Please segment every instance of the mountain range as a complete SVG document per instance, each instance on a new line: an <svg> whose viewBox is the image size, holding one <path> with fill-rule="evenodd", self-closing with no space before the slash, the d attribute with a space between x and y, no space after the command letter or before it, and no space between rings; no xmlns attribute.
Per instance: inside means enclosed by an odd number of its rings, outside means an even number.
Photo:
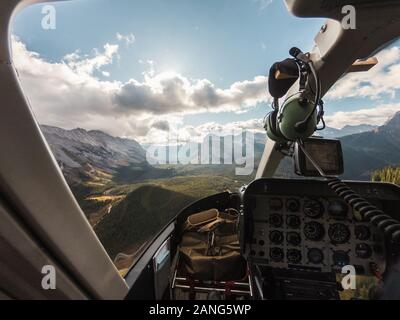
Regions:
<svg viewBox="0 0 400 320"><path fill-rule="evenodd" d="M194 165L182 170L182 166L165 169L155 168L146 162L146 151L138 142L132 139L114 137L104 132L97 130L87 130L79 128L68 130L52 126L42 125L41 129L56 159L69 183L80 183L84 181L97 181L101 183L102 179L112 179L126 183L142 180L146 178L156 179L158 176L162 178L191 173L197 174L205 171L210 174L214 170L219 174L225 170L229 176L234 172L232 166L202 166ZM345 177L355 179L369 179L370 172L389 164L398 164L400 160L400 111L395 116L382 126L378 127L369 125L346 126L341 129L327 127L324 131L318 132L321 136L328 138L340 138L344 152L345 168L346 172ZM265 133L255 133L255 159L256 165L262 154L266 137ZM285 165L283 170L288 170Z"/></svg>
<svg viewBox="0 0 400 320"><path fill-rule="evenodd" d="M389 165L398 165L400 162L400 110L383 125L371 131L345 136L341 138L342 146L344 155L345 173L344 177L352 179L370 180L371 175L374 170L383 168Z"/></svg>
<svg viewBox="0 0 400 320"><path fill-rule="evenodd" d="M60 167L63 171L69 182L78 182L82 180L93 178L100 173L112 175L116 173L119 168L135 164L139 164L146 161L145 151L139 143L132 139L126 139L112 136L99 130L92 130L88 131L80 128L69 130L51 126L41 125L41 129Z"/></svg>
<svg viewBox="0 0 400 320"><path fill-rule="evenodd" d="M378 126L363 124L359 125L347 125L343 127L340 129L330 127L326 127L322 132L321 130L321 136L323 136L326 138L338 138L349 135L361 133L371 131L377 128L378 128Z"/></svg>

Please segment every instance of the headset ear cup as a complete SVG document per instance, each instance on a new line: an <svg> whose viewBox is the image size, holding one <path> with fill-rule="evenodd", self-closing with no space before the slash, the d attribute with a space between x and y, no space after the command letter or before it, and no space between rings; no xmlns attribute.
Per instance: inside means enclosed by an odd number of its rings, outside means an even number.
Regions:
<svg viewBox="0 0 400 320"><path fill-rule="evenodd" d="M268 117L268 121L267 126L268 124L267 133L268 137L273 140L278 142L284 140L284 138L282 134L280 133L279 126L277 122L277 120L278 110L277 109L273 111L272 111Z"/></svg>

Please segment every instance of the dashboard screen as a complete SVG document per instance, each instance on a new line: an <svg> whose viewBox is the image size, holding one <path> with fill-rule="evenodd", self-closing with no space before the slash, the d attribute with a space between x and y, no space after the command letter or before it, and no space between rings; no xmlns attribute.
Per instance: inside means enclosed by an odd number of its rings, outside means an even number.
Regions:
<svg viewBox="0 0 400 320"><path fill-rule="evenodd" d="M341 145L339 140L332 140L317 138L311 138L304 141L304 146L307 152L323 171L324 173L332 175L339 175L343 173L343 161ZM318 172L308 158L299 147L296 147L295 158L296 167L295 170L297 174L308 176L319 176Z"/></svg>

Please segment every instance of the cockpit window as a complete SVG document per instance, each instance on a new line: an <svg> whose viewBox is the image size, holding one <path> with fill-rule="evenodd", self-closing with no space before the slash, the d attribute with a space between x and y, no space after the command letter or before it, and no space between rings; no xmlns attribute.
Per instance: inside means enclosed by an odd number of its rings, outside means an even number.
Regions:
<svg viewBox="0 0 400 320"><path fill-rule="evenodd" d="M150 240L181 210L195 200L227 190L234 191L255 178L266 140L263 117L271 111L271 100L267 88L267 72L273 62L285 58L293 45L309 50L313 44L308 40L320 29L323 19L297 19L287 12L282 1L236 0L201 1L191 0L77 1L35 5L24 10L15 17L11 37L14 61L23 87L44 135L74 195L108 253L119 269L126 270ZM400 103L397 97L400 46L396 42L376 55L380 63L368 73L345 76L325 97L327 127L320 135L340 138L345 152L345 178L370 180L372 172L396 163L400 154L387 156L387 146L399 146L400 114ZM288 157L277 170L276 177L294 178L292 162Z"/></svg>

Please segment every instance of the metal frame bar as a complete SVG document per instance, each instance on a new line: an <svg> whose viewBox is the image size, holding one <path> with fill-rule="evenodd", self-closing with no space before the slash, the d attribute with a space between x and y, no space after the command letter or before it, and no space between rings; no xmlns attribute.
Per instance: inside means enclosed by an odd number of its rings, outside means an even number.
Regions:
<svg viewBox="0 0 400 320"><path fill-rule="evenodd" d="M29 226L30 230L35 237L47 246L47 255L51 255L50 260L55 260L63 264L63 268L72 276L77 287L83 288L82 296L99 299L121 299L125 297L128 291L128 287L95 234L69 188L57 163L51 152L49 147L42 134L31 109L29 103L22 90L17 72L13 63L10 42L10 24L13 16L24 7L49 0L1 0L0 5L0 62L0 97L1 102L0 131L0 148L2 152L0 159L0 192L17 213L25 225ZM2 261L15 258L11 257L0 257ZM34 284L40 287L40 282ZM42 270L36 270L40 274Z"/></svg>

